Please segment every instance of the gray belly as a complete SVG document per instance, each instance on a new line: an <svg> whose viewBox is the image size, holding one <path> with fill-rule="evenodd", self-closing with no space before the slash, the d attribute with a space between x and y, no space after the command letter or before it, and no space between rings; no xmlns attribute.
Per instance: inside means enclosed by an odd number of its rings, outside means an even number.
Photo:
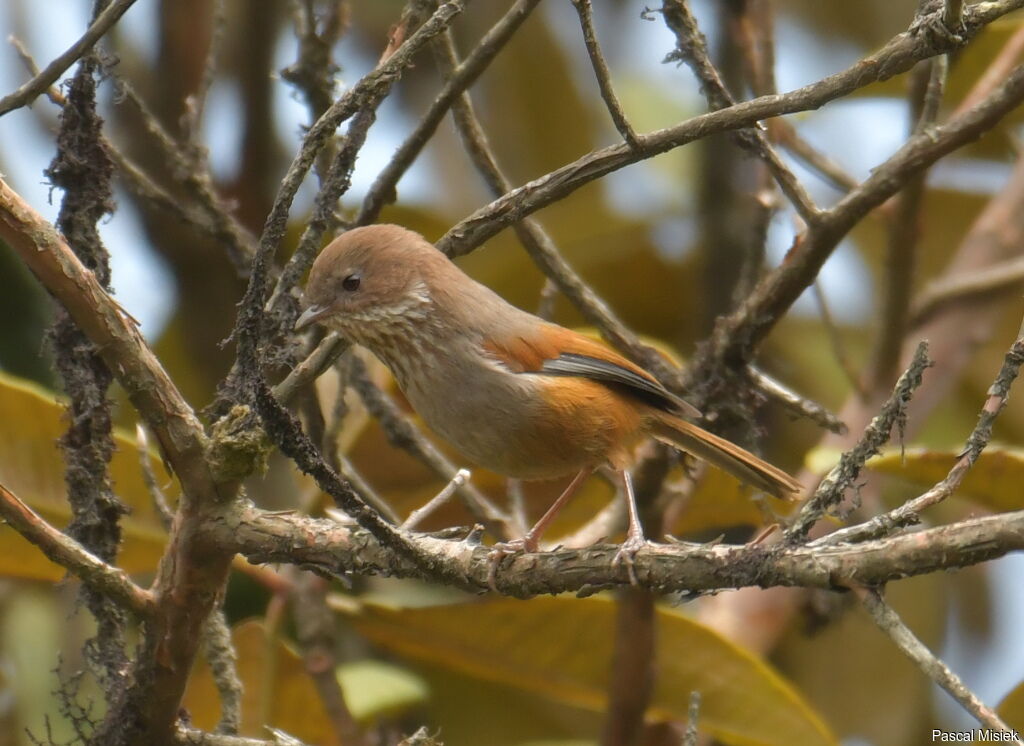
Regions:
<svg viewBox="0 0 1024 746"><path fill-rule="evenodd" d="M418 375L401 376L399 382L413 407L431 429L447 441L467 459L474 464L507 476L523 479L545 479L576 473L593 460L591 454L581 453L562 437L553 443L549 429L545 427L544 404L538 397L537 380L530 380L529 374L518 374L495 368L482 366L458 383L449 378L440 380Z"/></svg>

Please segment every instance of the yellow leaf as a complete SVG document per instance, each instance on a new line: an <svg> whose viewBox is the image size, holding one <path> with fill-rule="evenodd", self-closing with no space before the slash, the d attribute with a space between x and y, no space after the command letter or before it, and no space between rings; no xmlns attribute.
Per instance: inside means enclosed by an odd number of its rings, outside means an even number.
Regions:
<svg viewBox="0 0 1024 746"><path fill-rule="evenodd" d="M955 494L988 509L999 512L1024 509L1024 491L1020 488L1024 480L1024 449L990 446L984 451L965 477ZM929 487L944 479L960 457L959 452L912 448L906 450L905 455L897 448L890 448L867 462L864 468L873 472L896 477L923 487ZM808 467L821 474L837 462L839 453L834 449L816 449L807 456Z"/></svg>
<svg viewBox="0 0 1024 746"><path fill-rule="evenodd" d="M48 521L60 527L66 525L71 516L64 479L64 463L57 442L66 428L65 407L54 395L31 383L0 373L0 481ZM117 564L129 572L153 571L162 552L166 536L142 478L135 439L118 430L115 434L115 450L110 467L114 491L132 510L122 521L124 540ZM14 530L5 525L0 528L0 576L57 581L65 575L63 569L48 560ZM160 483L171 481L155 456L151 460Z"/></svg>
<svg viewBox="0 0 1024 746"><path fill-rule="evenodd" d="M445 668L481 680L515 687L566 704L599 712L604 710L616 612L615 604L603 599L538 598L527 602L506 599L417 609L397 609L365 604L353 613L352 624L370 641L403 658ZM672 610L658 609L658 679L648 716L655 719L685 721L690 693L695 689L702 694L701 729L728 744L836 744L829 730L799 694L767 664L703 626Z"/></svg>
<svg viewBox="0 0 1024 746"><path fill-rule="evenodd" d="M998 706L997 713L1010 727L1020 731L1024 731L1024 680L1010 691Z"/></svg>

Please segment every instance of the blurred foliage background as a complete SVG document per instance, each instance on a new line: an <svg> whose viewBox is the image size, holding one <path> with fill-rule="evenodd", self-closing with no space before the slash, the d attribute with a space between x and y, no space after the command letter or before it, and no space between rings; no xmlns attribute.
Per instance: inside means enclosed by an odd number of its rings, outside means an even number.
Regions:
<svg viewBox="0 0 1024 746"><path fill-rule="evenodd" d="M393 734L428 722L447 744L590 743L600 729L614 616L609 598L476 601L412 583L363 578L332 596L343 645L339 676L357 719ZM838 598L811 598L782 622L783 634L766 641L756 630L763 620L715 606L717 599L659 605L658 687L650 714L649 743L678 743L668 723L685 721L690 690L703 691L702 727L723 743L923 743L932 727L971 727L863 615ZM734 301L732 291L754 230L761 167L724 138L709 138L611 174L538 214L567 260L631 327L684 361ZM182 391L198 410L209 403L233 356L227 338L244 285L220 246L154 205L121 188L116 214L100 227L114 259L114 287ZM280 73L297 56L290 4L271 0L227 1L221 56L200 127L219 188L245 226L257 234L310 114ZM504 169L518 185L619 139L597 92L572 6L545 1L472 89L473 100ZM54 669L74 670L90 623L60 571L6 528L0 539L0 746L27 743L49 717L57 738L68 732L56 702ZM68 518L56 440L63 425L43 338L52 303L6 247L0 245L0 369L0 480L59 525ZM1019 557L989 565L897 583L889 596L910 626L993 705L1024 678ZM915 451L877 466L879 498L890 506L918 492L965 439L1021 316L1019 283L959 311L977 317L976 344L940 394L910 425ZM262 737L265 722L315 744L333 741L292 642L294 630L257 574L242 572L230 584L227 601L247 688L245 732ZM180 134L186 98L199 88L213 29L213 0L147 0L132 8L106 41L111 74L130 83L168 131ZM854 3L777 0L773 6L777 86L786 91L844 68L906 28L916 9L913 0L860 0ZM641 18L642 3L595 2L595 24L626 112L640 132L663 127L704 111L706 104L687 68L661 62L676 42L659 17ZM1019 111L994 132L931 170L921 214L915 294L944 272L990 199L1005 188L1018 157ZM858 179L895 150L909 132L908 76L904 75L787 121ZM866 370L881 326L880 291L890 216L882 209L857 226L819 277L849 369ZM407 176L381 219L406 225L434 239L489 198L447 120ZM805 296L768 340L758 362L787 385L839 412L854 394L818 305ZM425 466L390 446L380 428L356 410L340 442L366 479L404 515L442 486ZM383 105L340 211L351 214L377 173L437 93L441 79L426 54ZM43 214L54 215L42 170L52 157L57 108L42 100L0 119L0 170ZM978 466L977 484L936 512L938 522L988 510L1020 509L1024 408L1010 406L997 426L998 448ZM140 476L134 433L126 429L112 468L117 493L132 506L121 565L142 578L151 573L166 538ZM90 4L79 0L7 0L0 9L0 31L19 37L42 64L82 33ZM672 527L677 536L745 538L765 515L721 475L711 475ZM544 279L509 230L459 262L471 274L523 308L536 309ZM353 0L335 54L343 85L371 69L404 5L396 0ZM161 184L174 190L172 168L133 107L103 86L107 135ZM1022 23L1013 15L993 25L953 60L942 114L952 112ZM768 458L795 473L822 436L818 427L768 406L763 413ZM693 4L720 68L735 91L747 90L730 25L745 3L707 0ZM260 505L288 510L316 499L315 489L280 461L247 488ZM453 27L464 51L504 12L506 3L476 2ZM208 674L199 666L185 702L195 724L212 728L218 713ZM766 234L769 262L778 262L799 229L791 209L779 208ZM608 501L611 491L597 482L565 513L560 530L572 530ZM0 88L12 91L26 75L12 48L0 49ZM796 162L793 167L820 204L833 204L842 193ZM455 505L436 515L428 529L470 522ZM559 323L579 327L582 317L561 297L552 314ZM529 487L529 509L534 515L560 485ZM314 191L306 188L292 216L295 240ZM477 472L478 485L501 497L507 486L497 477ZM134 426L132 409L120 400L116 415L125 429ZM1024 725L1020 689L1006 709ZM321 384L326 402L334 400L329 379Z"/></svg>

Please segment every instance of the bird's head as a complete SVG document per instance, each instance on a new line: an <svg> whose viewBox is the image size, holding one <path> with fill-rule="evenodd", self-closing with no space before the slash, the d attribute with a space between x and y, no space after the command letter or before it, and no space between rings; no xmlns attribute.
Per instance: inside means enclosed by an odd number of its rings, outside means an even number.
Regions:
<svg viewBox="0 0 1024 746"><path fill-rule="evenodd" d="M297 331L319 322L364 345L378 336L403 329L428 316L432 302L432 286L436 275L449 273L455 266L419 234L396 225L383 224L357 228L344 233L326 247L313 264L302 300L303 311L295 325Z"/></svg>

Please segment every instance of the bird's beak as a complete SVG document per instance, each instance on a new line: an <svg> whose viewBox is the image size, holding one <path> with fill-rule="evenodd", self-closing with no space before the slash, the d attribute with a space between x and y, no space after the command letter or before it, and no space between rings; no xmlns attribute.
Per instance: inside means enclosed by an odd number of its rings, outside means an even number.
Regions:
<svg viewBox="0 0 1024 746"><path fill-rule="evenodd" d="M332 310L330 306L312 305L305 309L295 323L294 330L298 332L302 330L330 314Z"/></svg>

